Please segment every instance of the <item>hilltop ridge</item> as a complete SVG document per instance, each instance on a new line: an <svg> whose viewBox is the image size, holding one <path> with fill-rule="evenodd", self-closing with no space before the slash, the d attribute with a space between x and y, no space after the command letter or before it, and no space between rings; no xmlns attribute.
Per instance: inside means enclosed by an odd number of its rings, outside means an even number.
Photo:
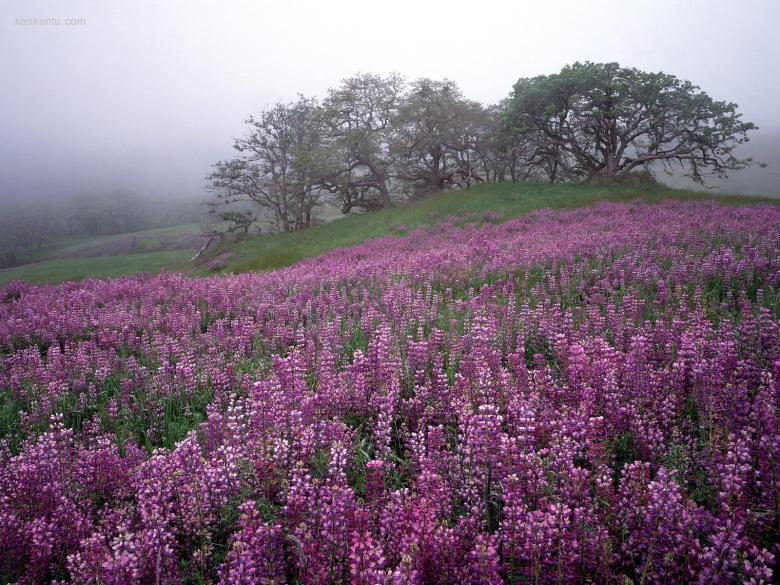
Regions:
<svg viewBox="0 0 780 585"><path fill-rule="evenodd" d="M212 252L211 256L223 255L217 270L210 271L208 262L196 266L188 262L196 250L178 245L174 248L157 247L141 253L135 250L127 254L84 255L84 248L97 248L103 237L94 241L80 240L78 246L64 241L58 249L56 243L40 261L0 271L0 284L17 280L36 283L56 283L94 277L115 277L145 272L155 273L161 270L176 271L197 275L271 270L291 265L301 260L319 255L329 250L355 245L368 240L388 235L401 235L407 230L423 225L431 225L449 216L455 216L463 223L491 221L499 223L542 208L558 209L590 206L602 201L625 202L636 200L652 203L668 199L683 200L713 200L732 205L763 203L780 204L780 199L755 196L726 195L672 188L661 184L620 185L602 186L574 184L491 183L476 186L468 190L445 191L413 202L398 205L390 209L341 217L303 231L274 234L253 235L239 242L226 242ZM183 226L169 230L196 232L197 226Z"/></svg>

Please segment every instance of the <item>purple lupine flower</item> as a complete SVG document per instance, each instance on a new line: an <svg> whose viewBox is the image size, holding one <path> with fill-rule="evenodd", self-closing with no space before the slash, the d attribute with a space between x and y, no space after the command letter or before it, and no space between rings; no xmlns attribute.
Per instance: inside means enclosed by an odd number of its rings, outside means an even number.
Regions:
<svg viewBox="0 0 780 585"><path fill-rule="evenodd" d="M3 406L11 418L0 441L0 573L8 582L129 584L190 582L417 583L618 582L770 583L774 579L780 482L780 319L780 210L765 205L734 209L711 203L608 204L571 211L540 211L501 223L492 215L477 223L450 216L432 226L334 251L276 272L196 279L173 273L47 286L11 284L0 289L0 370Z"/></svg>

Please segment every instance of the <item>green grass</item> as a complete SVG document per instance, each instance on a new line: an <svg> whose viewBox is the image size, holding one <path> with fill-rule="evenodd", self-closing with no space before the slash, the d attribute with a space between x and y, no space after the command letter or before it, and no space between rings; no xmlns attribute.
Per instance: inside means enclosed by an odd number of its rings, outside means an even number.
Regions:
<svg viewBox="0 0 780 585"><path fill-rule="evenodd" d="M613 186L522 184L504 183L481 185L466 191L448 191L411 204L367 214L352 215L334 220L302 232L252 237L238 243L225 243L220 251L230 252L231 260L223 272L235 273L278 269L336 248L355 245L367 240L391 234L399 235L398 226L404 226L409 229L431 224L448 215L462 216L470 213L472 221L479 221L486 211L498 212L506 220L543 208L571 208L589 206L602 201L624 202L638 200L652 203L666 199L689 200L714 200L733 205L764 203L780 204L780 199L715 194L674 189L661 185L635 185ZM198 274L207 274L205 266L193 267L188 261L194 250L169 250L166 245L199 231L198 225L191 224L115 236L69 239L54 242L29 256L30 264L0 271L0 285L16 279L40 284L80 280L87 277L112 277L144 272L155 273L163 268ZM113 244L133 238L132 255L107 255Z"/></svg>
<svg viewBox="0 0 780 585"><path fill-rule="evenodd" d="M16 280L38 283L56 283L66 281L77 281L89 277L118 277L142 272L157 273L163 268L187 271L190 267L188 261L196 251L190 244L200 233L200 227L197 223L113 235L88 237L72 237L51 241L40 249L28 252L24 257L25 265L0 270L0 284ZM128 249L132 253L119 253L123 249Z"/></svg>
<svg viewBox="0 0 780 585"><path fill-rule="evenodd" d="M182 267L192 255L191 251L180 251L165 251L140 254L83 258L72 258L51 260L0 270L0 285L16 280L34 283L56 283L66 281L76 281L91 277L116 277L145 272L155 273L164 268L174 269Z"/></svg>
<svg viewBox="0 0 780 585"><path fill-rule="evenodd" d="M124 245L132 248L132 253L141 253L165 251L165 243L172 243L179 249L191 248L181 244L182 240L197 236L200 232L200 224L183 224L183 225L152 229L112 235L66 237L53 240L45 244L42 248L26 252L23 257L24 263L35 263L53 259L121 255L127 254L115 254L109 253L112 247L119 245Z"/></svg>
<svg viewBox="0 0 780 585"><path fill-rule="evenodd" d="M355 215L335 220L303 232L260 236L247 239L239 243L226 245L224 249L231 253L232 258L225 271L234 273L274 269L290 265L302 259L316 256L331 249L354 245L367 240L398 232L396 228L401 225L411 228L434 223L440 217L473 213L476 221L487 211L499 212L505 220L544 208L571 208L589 206L602 201L626 202L636 200L655 202L666 199L691 200L695 201L713 199L729 204L740 205L766 202L780 204L779 199L722 195L675 189L660 185L616 186L517 184L502 183L481 185L466 191L450 191L435 195L413 204L367 214Z"/></svg>

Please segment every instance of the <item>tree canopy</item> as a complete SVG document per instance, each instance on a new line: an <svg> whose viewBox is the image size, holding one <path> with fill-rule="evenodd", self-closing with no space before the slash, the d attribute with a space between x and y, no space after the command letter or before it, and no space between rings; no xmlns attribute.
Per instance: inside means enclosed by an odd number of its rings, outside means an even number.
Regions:
<svg viewBox="0 0 780 585"><path fill-rule="evenodd" d="M212 202L213 211L219 211L223 220L243 225L241 232L245 234L256 217L247 204L253 204L271 213L273 224L283 231L299 230L310 226L313 209L318 203L324 178L336 172L329 170L325 142L325 128L322 113L315 99L300 96L297 101L287 104L281 103L246 121L248 133L234 141L234 149L240 153L232 159L216 163L208 179L217 196Z"/></svg>
<svg viewBox="0 0 780 585"><path fill-rule="evenodd" d="M399 199L420 197L446 188L466 188L484 181L613 182L636 178L638 170L650 178L657 169L675 170L702 184L708 175L723 177L754 162L736 157L735 150L756 126L742 120L735 103L715 100L691 83L665 73L646 72L612 63L575 63L554 74L519 79L508 98L488 107L466 98L454 81L422 78L408 83L402 76L357 73L329 89L323 101L303 96L291 103L281 103L248 120L248 133L233 142L238 154L232 159L217 163L208 178L215 193L214 208L222 208L222 218L233 224L234 233L245 234L259 218L254 209L262 209L276 230L293 231L310 227L316 208L327 201L346 213L387 208Z"/></svg>
<svg viewBox="0 0 780 585"><path fill-rule="evenodd" d="M735 103L715 100L690 82L665 73L650 73L612 63L578 63L563 68L559 73L520 79L515 85L505 115L505 121L513 132L534 140L540 149L556 153L559 162L569 175L591 181L615 181L640 168L646 169L656 161L667 167L675 163L694 181L702 183L707 173L724 178L729 171L740 169L751 163L751 159L738 159L734 154L735 147L746 141L748 132L756 128L754 124L742 121Z"/></svg>

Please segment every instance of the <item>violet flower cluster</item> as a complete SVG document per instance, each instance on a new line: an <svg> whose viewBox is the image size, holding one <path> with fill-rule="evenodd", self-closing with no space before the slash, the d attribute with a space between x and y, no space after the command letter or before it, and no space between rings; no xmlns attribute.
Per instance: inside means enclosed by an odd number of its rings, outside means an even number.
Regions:
<svg viewBox="0 0 780 585"><path fill-rule="evenodd" d="M768 206L733 208L711 203L612 204L572 211L543 211L498 225L492 217L466 225L458 218L330 253L272 273L203 278L166 274L37 287L16 282L0 289L0 581L23 584L56 583L126 585L133 583L476 584L521 583L771 583L776 570L780 524L780 209Z"/></svg>

